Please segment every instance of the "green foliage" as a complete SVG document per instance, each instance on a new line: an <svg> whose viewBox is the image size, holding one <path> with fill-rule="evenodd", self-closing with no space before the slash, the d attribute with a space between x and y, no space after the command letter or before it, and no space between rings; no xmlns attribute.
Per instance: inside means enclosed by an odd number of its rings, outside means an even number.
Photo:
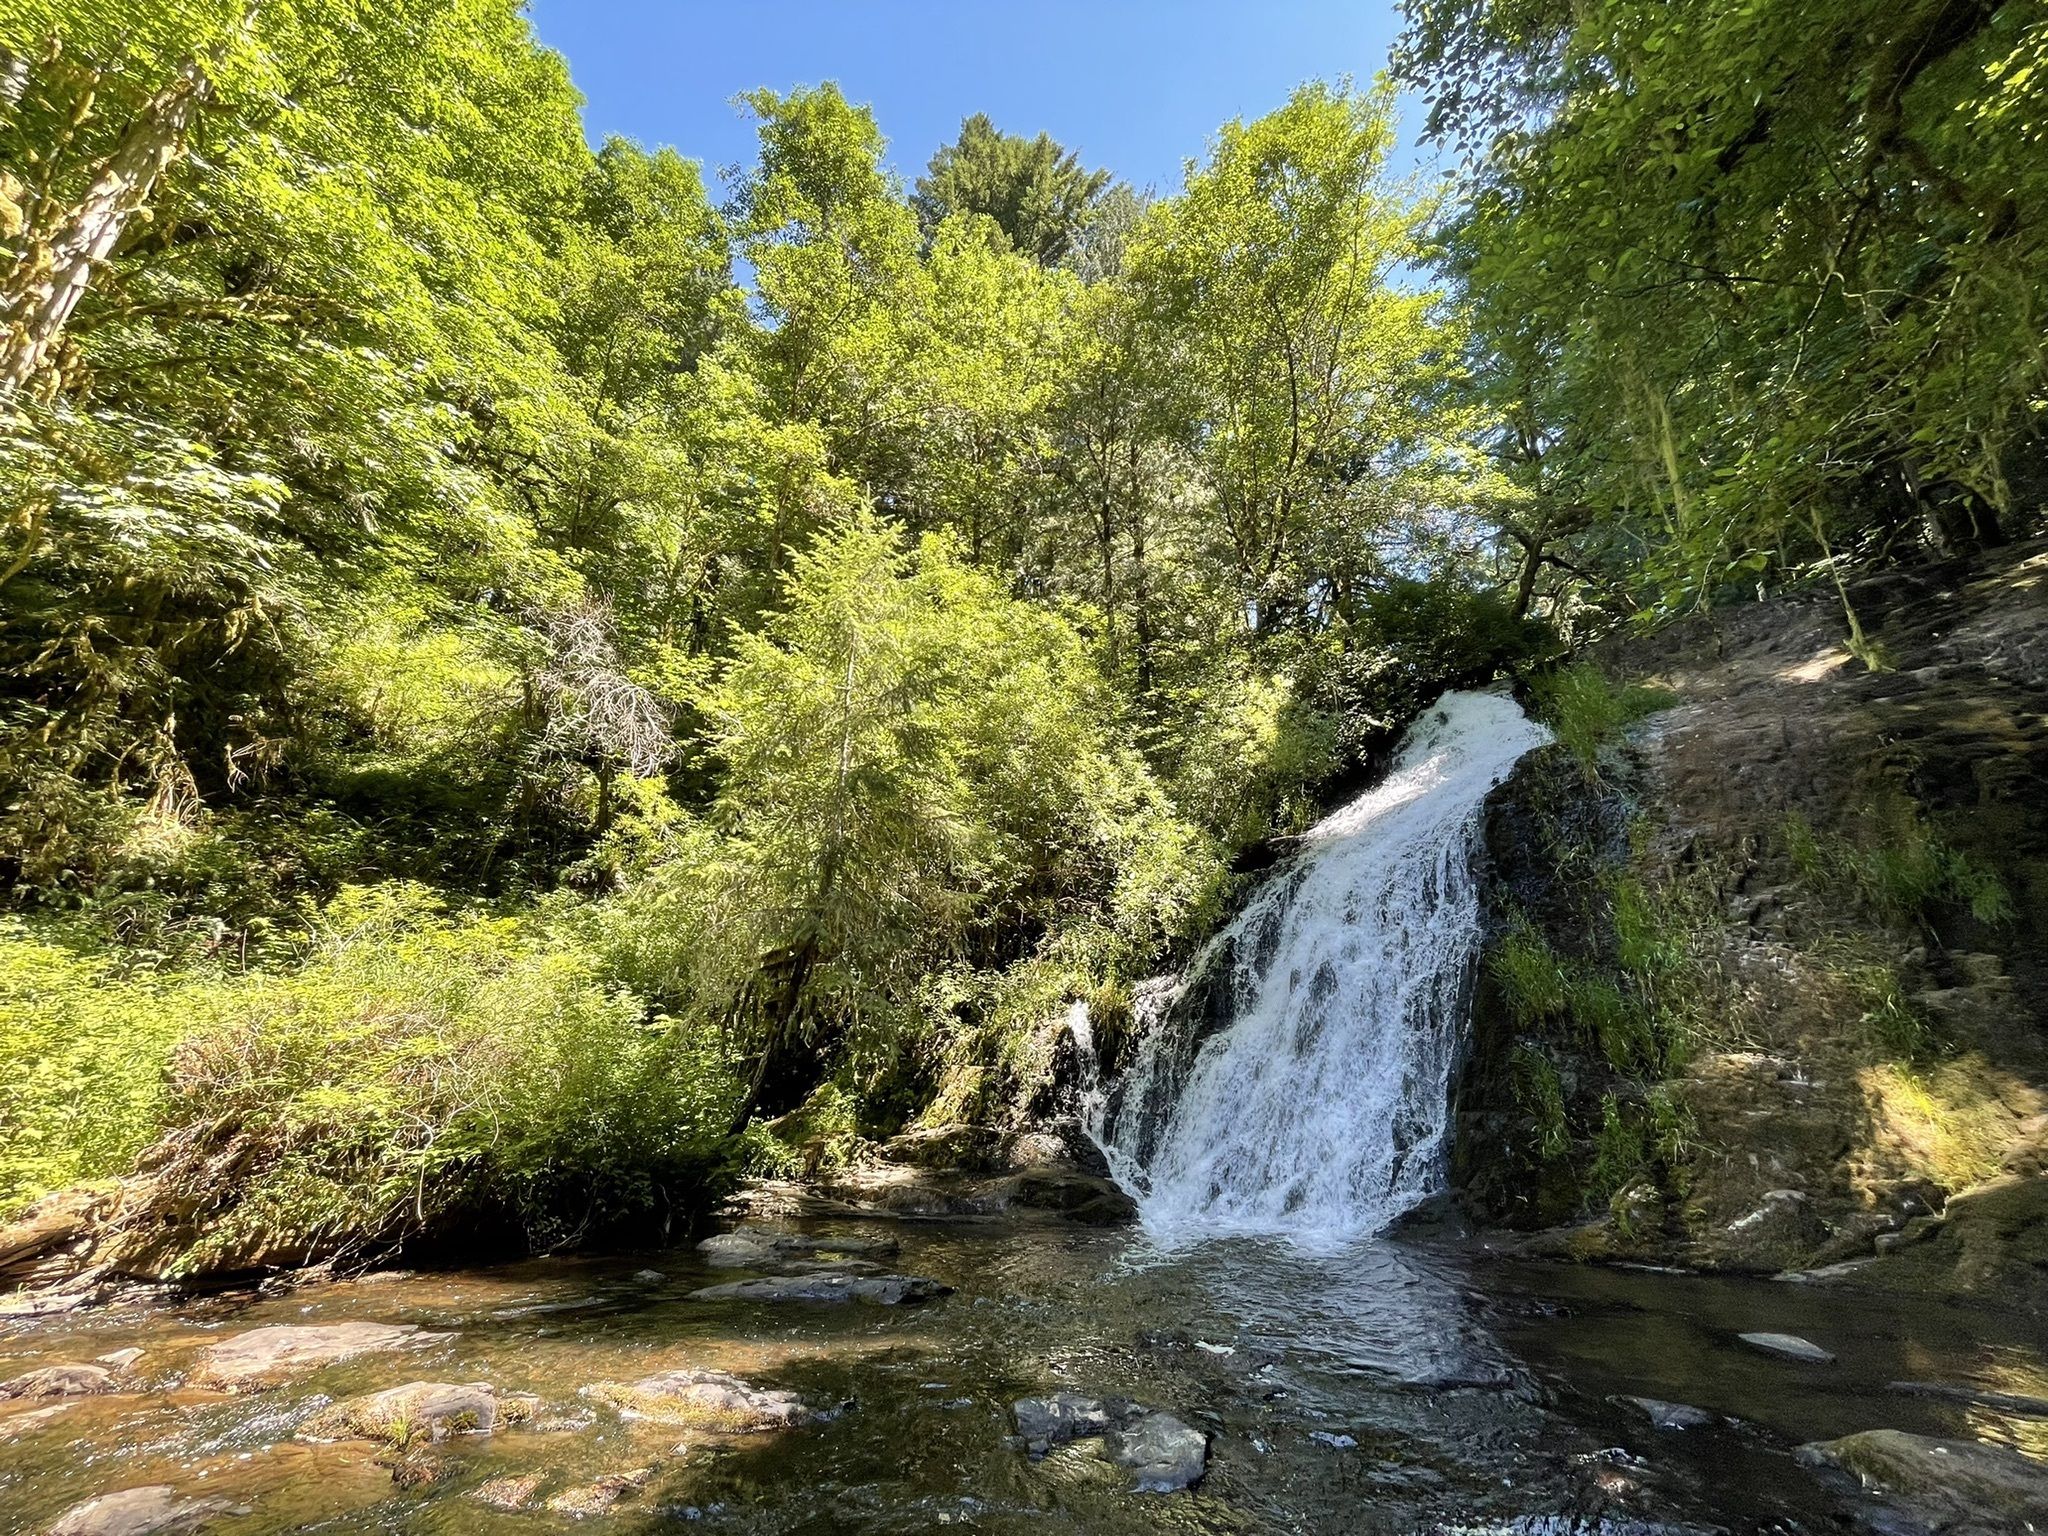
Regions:
<svg viewBox="0 0 2048 1536"><path fill-rule="evenodd" d="M1555 3L1514 0L1410 0L1396 71L1430 100L1427 134L1465 156L1464 203L1448 224L1443 260L1469 297L1484 359L1479 388L1500 415L1495 454L1520 496L1497 505L1505 550L1555 610L1595 627L1621 613L1670 613L1790 581L1836 578L1844 564L1922 542L1950 552L2039 524L2046 355L2036 343L2048 250L2039 70L2048 42L2040 5L1853 0L1818 11L1799 0ZM1871 653L1852 612L1851 643Z"/></svg>
<svg viewBox="0 0 2048 1536"><path fill-rule="evenodd" d="M1921 923L1940 907L1961 908L1977 922L1993 925L2009 922L2015 912L2010 892L1995 872L1970 854L1944 841L1905 794L1890 790L1873 796L1866 804L1860 825L1850 834L1821 834L1797 812L1786 819L1783 834L1786 849L1799 873L1827 891L1849 901L1883 923L1899 926Z"/></svg>
<svg viewBox="0 0 2048 1536"><path fill-rule="evenodd" d="M0 1215L62 1185L125 1172L133 1158L155 1135L163 1113L166 1063L187 1022L188 996L145 975L124 975L116 960L69 935L9 920L0 929Z"/></svg>
<svg viewBox="0 0 2048 1536"><path fill-rule="evenodd" d="M1524 1042L1516 1046L1510 1060L1516 1100L1532 1121L1531 1142L1535 1155L1543 1162L1555 1162L1568 1154L1571 1139L1561 1080L1553 1063L1542 1051Z"/></svg>
<svg viewBox="0 0 2048 1536"><path fill-rule="evenodd" d="M976 113L963 120L959 140L940 149L917 184L913 202L927 231L934 231L952 214L974 214L992 219L1016 250L1047 266L1061 261L1073 251L1089 221L1093 205L1111 182L1108 171L1084 171L1076 156L1042 133L1033 140L998 132L986 114Z"/></svg>
<svg viewBox="0 0 2048 1536"><path fill-rule="evenodd" d="M713 1162L739 1087L717 1033L648 1013L632 995L607 987L591 956L529 920L449 914L419 886L353 887L326 908L306 963L287 974L252 974L187 989L192 1013L172 1057L163 1119L174 1128L162 1177L170 1187L214 1177L210 1160L226 1137L244 1136L234 1187L202 1191L217 1210L197 1257L285 1243L376 1246L439 1227L465 1208L508 1213L539 1242L664 1206L667 1184L687 1188Z"/></svg>
<svg viewBox="0 0 2048 1536"><path fill-rule="evenodd" d="M1616 686L1596 665L1583 661L1540 674L1529 684L1537 715L1580 762L1589 780L1597 777L1601 752L1619 741L1626 727L1649 715L1670 707L1677 701L1668 691L1643 685Z"/></svg>

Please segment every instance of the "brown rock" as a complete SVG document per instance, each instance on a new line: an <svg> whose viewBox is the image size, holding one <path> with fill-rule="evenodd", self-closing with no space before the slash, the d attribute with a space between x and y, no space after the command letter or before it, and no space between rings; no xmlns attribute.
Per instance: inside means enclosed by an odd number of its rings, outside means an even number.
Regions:
<svg viewBox="0 0 2048 1536"><path fill-rule="evenodd" d="M273 1385L293 1375L368 1353L418 1348L447 1340L452 1334L423 1332L415 1325L351 1321L325 1325L280 1325L254 1329L209 1346L202 1352L191 1377L194 1385L229 1391L254 1390Z"/></svg>
<svg viewBox="0 0 2048 1536"><path fill-rule="evenodd" d="M599 1383L587 1389L588 1395L615 1406L631 1416L714 1431L738 1433L795 1427L818 1416L793 1393L758 1387L725 1372L681 1369L647 1377L631 1383Z"/></svg>
<svg viewBox="0 0 2048 1536"><path fill-rule="evenodd" d="M471 1491L471 1497L492 1507L509 1511L517 1511L529 1507L543 1481L541 1474L526 1474L515 1476L503 1476L491 1479Z"/></svg>
<svg viewBox="0 0 2048 1536"><path fill-rule="evenodd" d="M247 1513L223 1498L185 1498L167 1485L152 1485L101 1495L71 1507L49 1529L49 1536L180 1536L202 1530L221 1515Z"/></svg>
<svg viewBox="0 0 2048 1536"><path fill-rule="evenodd" d="M632 1493L645 1486L652 1478L652 1468L642 1468L603 1476L592 1483L564 1491L549 1500L546 1507L550 1511L580 1517L603 1513Z"/></svg>
<svg viewBox="0 0 2048 1536"><path fill-rule="evenodd" d="M2048 1529L2048 1468L2018 1453L1972 1441L1934 1439L1893 1430L1875 1430L1801 1447L1797 1458L1806 1465L1834 1469L1854 1476L1865 1490L1883 1496L1937 1536L2003 1536L2020 1531Z"/></svg>
<svg viewBox="0 0 2048 1536"><path fill-rule="evenodd" d="M315 1414L299 1427L296 1438L312 1441L360 1439L410 1444L422 1436L436 1442L454 1434L491 1434L508 1416L494 1389L486 1383L459 1384L415 1382L333 1404Z"/></svg>
<svg viewBox="0 0 2048 1536"><path fill-rule="evenodd" d="M114 1392L119 1389L113 1373L103 1366L82 1364L61 1364L33 1370L0 1383L0 1398L32 1399L96 1395Z"/></svg>

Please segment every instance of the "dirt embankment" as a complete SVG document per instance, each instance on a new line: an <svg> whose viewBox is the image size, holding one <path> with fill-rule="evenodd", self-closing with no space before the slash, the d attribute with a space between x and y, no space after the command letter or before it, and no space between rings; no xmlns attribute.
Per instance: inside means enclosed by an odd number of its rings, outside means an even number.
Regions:
<svg viewBox="0 0 2048 1536"><path fill-rule="evenodd" d="M1488 1224L1548 1230L1539 1245L1579 1255L1776 1272L1885 1256L1884 1277L2048 1305L2048 550L2039 544L1977 563L1886 574L1860 582L1850 596L1884 664L1875 671L1849 653L1836 594L1815 592L1697 618L1607 650L1598 660L1617 679L1666 687L1676 700L1602 755L1594 778L1558 747L1531 757L1490 806L1492 960L1478 990L1475 1049L1461 1088L1458 1182L1467 1205ZM1519 941L1522 956L1555 957L1561 981L1547 1006L1499 957Z"/></svg>

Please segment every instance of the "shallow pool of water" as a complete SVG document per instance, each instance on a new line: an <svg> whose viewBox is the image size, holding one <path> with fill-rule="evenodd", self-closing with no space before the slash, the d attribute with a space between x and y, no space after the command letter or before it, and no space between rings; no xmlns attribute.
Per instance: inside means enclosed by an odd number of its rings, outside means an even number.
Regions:
<svg viewBox="0 0 2048 1536"><path fill-rule="evenodd" d="M692 1300L689 1291L747 1273L706 1268L691 1250L363 1280L161 1310L113 1310L5 1325L0 1376L140 1347L131 1393L50 1404L0 1404L0 1531L39 1531L80 1499L155 1482L246 1508L208 1527L224 1536L290 1531L504 1533L556 1530L778 1532L1519 1532L1833 1532L1854 1529L1855 1505L1791 1459L1797 1443L1878 1426L1973 1436L2048 1456L2048 1423L1888 1389L1896 1378L1967 1384L2007 1393L2048 1396L2048 1344L2035 1321L2012 1314L1787 1284L1504 1263L1452 1247L1374 1240L1331 1255L1242 1240L1159 1252L1140 1233L1011 1220L841 1224L902 1241L890 1268L946 1282L955 1294L920 1306L882 1307ZM329 1399L417 1380L480 1382L541 1397L547 1426L456 1438L425 1453L434 1481L402 1489L371 1444L297 1444L293 1430ZM1012 1401L1052 1390L1123 1396L1170 1410L1212 1437L1207 1475L1191 1493L1143 1494L1088 1441L1031 1461L1013 1438ZM420 1324L455 1336L416 1352L358 1357L256 1395L230 1396L182 1384L204 1344L257 1325L345 1319ZM841 1410L827 1421L784 1432L720 1437L619 1417L580 1389L678 1367L719 1368ZM473 1493L494 1476L539 1474L540 1497L643 1468L649 1477L597 1517L487 1508ZM1734 1338L1752 1329L1799 1333L1838 1354L1834 1365L1803 1366L1755 1353ZM1736 1421L1705 1429L1661 1430L1620 1398L1682 1401Z"/></svg>

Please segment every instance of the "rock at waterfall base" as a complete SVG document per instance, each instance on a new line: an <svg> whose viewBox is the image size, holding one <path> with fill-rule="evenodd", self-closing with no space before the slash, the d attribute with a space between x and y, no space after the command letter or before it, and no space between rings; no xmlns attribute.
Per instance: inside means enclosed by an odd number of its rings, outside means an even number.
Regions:
<svg viewBox="0 0 2048 1536"><path fill-rule="evenodd" d="M706 1238L697 1245L697 1251L711 1266L723 1268L771 1268L791 1259L814 1259L823 1253L869 1257L888 1257L899 1251L896 1240L783 1232L761 1227L741 1226L733 1231Z"/></svg>
<svg viewBox="0 0 2048 1536"><path fill-rule="evenodd" d="M152 1485L101 1495L71 1507L49 1529L49 1536L183 1536L199 1532L219 1516L246 1514L246 1509L219 1498L185 1498L168 1485Z"/></svg>
<svg viewBox="0 0 2048 1536"><path fill-rule="evenodd" d="M1937 1536L2000 1536L2028 1530L2048 1530L2048 1469L2018 1453L1978 1442L1938 1439L1891 1430L1876 1430L1800 1447L1796 1457L1805 1465L1836 1470L1854 1476L1865 1490L1882 1496Z"/></svg>
<svg viewBox="0 0 2048 1536"><path fill-rule="evenodd" d="M646 1486L653 1476L652 1468L638 1468L623 1472L605 1475L588 1484L567 1490L549 1499L545 1507L552 1512L581 1517L604 1513L629 1495Z"/></svg>

